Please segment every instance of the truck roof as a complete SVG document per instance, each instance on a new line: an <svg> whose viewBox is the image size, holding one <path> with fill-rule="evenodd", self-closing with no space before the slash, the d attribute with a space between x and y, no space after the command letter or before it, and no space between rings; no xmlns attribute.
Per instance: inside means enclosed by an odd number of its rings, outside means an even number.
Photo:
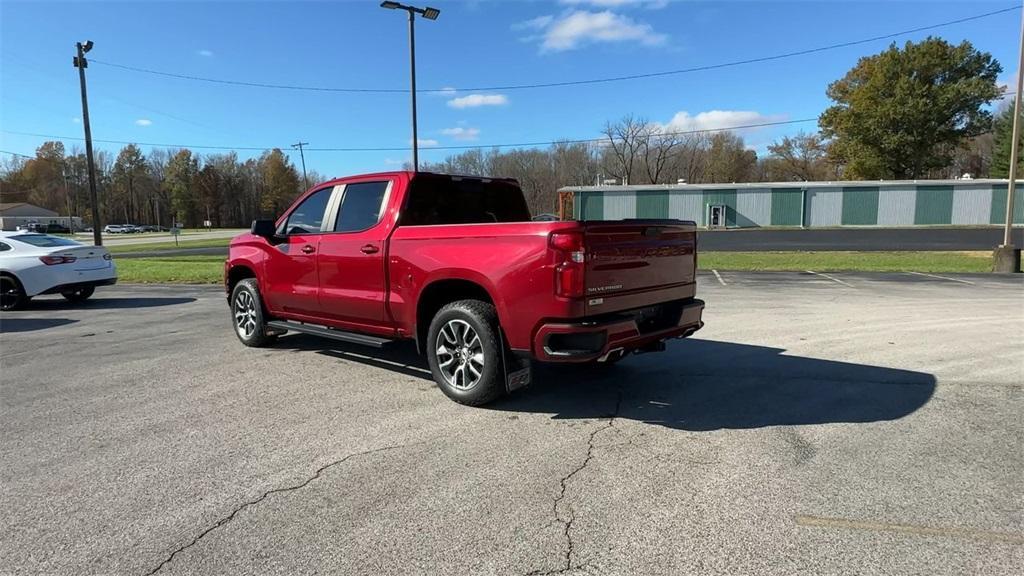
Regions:
<svg viewBox="0 0 1024 576"><path fill-rule="evenodd" d="M368 178L377 178L388 179L403 175L411 179L418 174L425 174L455 178L501 181L518 184L517 180L513 178L503 178L484 176L439 173L423 171L400 170L398 171L392 171L378 172L338 177L329 180L315 185L317 187L332 184L341 184L353 180L360 180Z"/></svg>

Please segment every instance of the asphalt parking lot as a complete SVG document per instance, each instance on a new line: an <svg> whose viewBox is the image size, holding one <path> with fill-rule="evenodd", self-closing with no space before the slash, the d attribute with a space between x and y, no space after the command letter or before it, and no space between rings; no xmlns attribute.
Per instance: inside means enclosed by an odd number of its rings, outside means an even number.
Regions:
<svg viewBox="0 0 1024 576"><path fill-rule="evenodd" d="M608 370L540 369L532 387L485 409L461 407L442 396L408 346L380 352L289 334L272 349L245 349L231 333L225 301L218 287L113 287L81 307L47 298L0 318L2 465L0 469L0 572L15 574L544 574L1019 574L1024 558L1024 280L1019 277L724 272L700 276L700 295L708 302L705 330L662 353L633 357Z"/></svg>

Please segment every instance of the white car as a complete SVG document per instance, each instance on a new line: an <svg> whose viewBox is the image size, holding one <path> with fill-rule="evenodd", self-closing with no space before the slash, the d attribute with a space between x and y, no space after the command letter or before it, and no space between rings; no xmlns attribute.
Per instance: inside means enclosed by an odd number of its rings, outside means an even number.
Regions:
<svg viewBox="0 0 1024 576"><path fill-rule="evenodd" d="M23 305L32 297L43 294L60 294L72 302L81 302L90 297L97 286L116 284L117 279L115 266L108 250L103 247L85 245L69 239L37 233L15 232L0 232L0 310L11 310Z"/></svg>
<svg viewBox="0 0 1024 576"><path fill-rule="evenodd" d="M111 224L107 225L103 228L103 232L109 234L115 234L126 233L127 231L125 225L117 225Z"/></svg>

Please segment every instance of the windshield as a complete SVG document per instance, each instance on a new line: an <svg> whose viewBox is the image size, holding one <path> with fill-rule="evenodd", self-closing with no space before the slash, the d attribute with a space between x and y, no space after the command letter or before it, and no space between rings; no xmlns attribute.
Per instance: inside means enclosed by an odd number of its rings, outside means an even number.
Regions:
<svg viewBox="0 0 1024 576"><path fill-rule="evenodd" d="M23 234L25 235L12 236L8 239L38 247L52 247L75 246L81 246L81 243L69 239L42 234Z"/></svg>

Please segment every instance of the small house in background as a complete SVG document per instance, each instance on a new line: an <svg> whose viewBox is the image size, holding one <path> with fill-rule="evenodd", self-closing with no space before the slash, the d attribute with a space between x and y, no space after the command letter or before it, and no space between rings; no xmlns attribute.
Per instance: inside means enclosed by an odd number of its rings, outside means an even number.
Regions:
<svg viewBox="0 0 1024 576"><path fill-rule="evenodd" d="M0 230L9 231L14 231L21 227L26 227L31 224L38 224L43 226L54 225L73 230L82 230L82 218L76 217L61 216L56 212L24 202L15 202L13 203L0 203Z"/></svg>
<svg viewBox="0 0 1024 576"><path fill-rule="evenodd" d="M960 179L956 180L806 182L779 182L720 184L614 185L565 187L559 190L559 211L562 218L584 220L615 220L641 218L669 218L694 221L700 226L711 228L876 226L882 227L1002 225L1005 221L1008 181L993 179ZM1018 224L1024 223L1024 182L1018 181L1013 220Z"/></svg>

